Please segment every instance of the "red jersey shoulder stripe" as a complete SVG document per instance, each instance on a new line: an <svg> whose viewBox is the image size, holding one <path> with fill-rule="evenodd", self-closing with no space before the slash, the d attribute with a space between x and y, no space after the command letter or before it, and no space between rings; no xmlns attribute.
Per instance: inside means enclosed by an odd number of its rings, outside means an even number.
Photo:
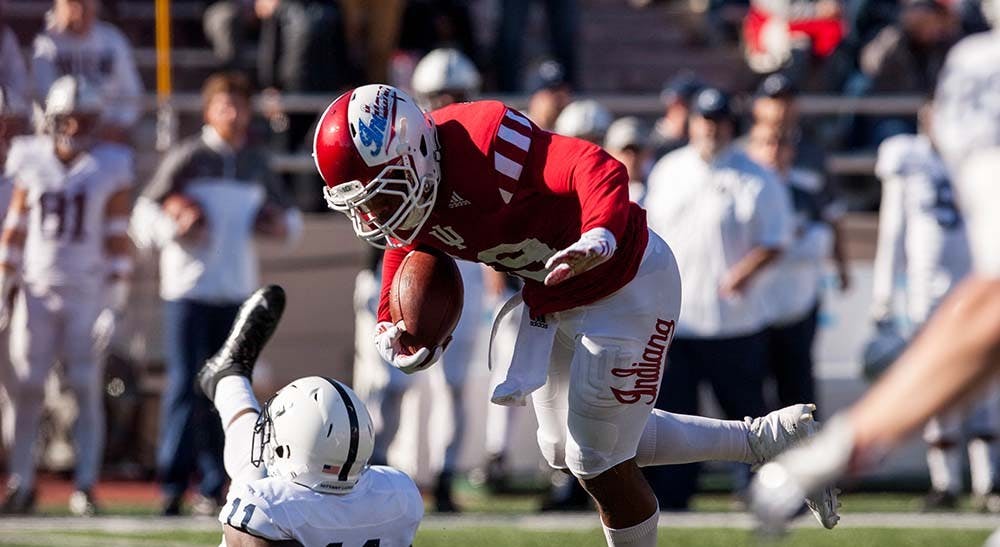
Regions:
<svg viewBox="0 0 1000 547"><path fill-rule="evenodd" d="M516 184L520 178L530 148L532 125L524 116L508 108L498 127L496 138L494 142L494 167L502 176L500 180L500 192L505 202L509 202L516 188Z"/></svg>

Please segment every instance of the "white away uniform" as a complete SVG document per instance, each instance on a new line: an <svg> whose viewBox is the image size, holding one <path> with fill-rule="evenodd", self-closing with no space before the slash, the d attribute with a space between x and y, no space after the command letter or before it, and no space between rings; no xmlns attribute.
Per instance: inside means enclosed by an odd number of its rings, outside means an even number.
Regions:
<svg viewBox="0 0 1000 547"><path fill-rule="evenodd" d="M106 104L114 106L103 111L102 120L115 126L130 127L135 123L141 113L142 84L135 63L131 45L121 32L112 25L98 20L89 33L82 37L66 32L59 32L50 28L35 37L31 68L34 91L38 97L45 97L54 81L62 76L70 74L85 78L93 85L99 89Z"/></svg>
<svg viewBox="0 0 1000 547"><path fill-rule="evenodd" d="M272 540L296 540L305 547L409 547L423 516L423 501L414 483L405 473L389 467L372 466L364 473L351 491L346 494L319 493L284 479L267 477L244 483L233 483L219 517L219 521L256 536Z"/></svg>
<svg viewBox="0 0 1000 547"><path fill-rule="evenodd" d="M69 385L76 395L80 410L75 432L77 463L76 483L79 489L88 489L96 479L103 450L104 421L103 417L101 371L96 337L93 332L95 320L106 305L104 290L110 272L105 252L105 208L110 197L133 183L133 168L129 152L121 146L101 144L81 154L68 167L55 157L52 136L33 136L15 139L8 155L6 171L17 187L26 190L28 213L22 271L22 286L13 311L10 330L10 351L15 380L12 391L16 410L15 443L11 463L12 472L20 477L22 484L32 484L34 471L31 450L42 406L44 381L57 359L63 364Z"/></svg>

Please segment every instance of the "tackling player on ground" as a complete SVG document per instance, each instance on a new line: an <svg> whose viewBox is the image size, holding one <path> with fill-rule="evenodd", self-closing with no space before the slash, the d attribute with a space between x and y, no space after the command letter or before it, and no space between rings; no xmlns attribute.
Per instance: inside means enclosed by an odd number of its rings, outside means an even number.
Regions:
<svg viewBox="0 0 1000 547"><path fill-rule="evenodd" d="M753 509L767 526L781 526L796 512L798 495L821 488L845 475L867 470L936 414L960 404L989 384L1000 369L1000 244L1000 189L996 176L1000 169L1000 33L994 32L970 36L954 47L942 72L935 97L933 132L940 152L953 173L959 207L964 214L973 262L973 273L947 296L904 354L860 401L828 422L823 431L808 444L792 450L762 468L752 487ZM1000 17L1000 3L994 3L995 14Z"/></svg>
<svg viewBox="0 0 1000 547"><path fill-rule="evenodd" d="M624 167L596 145L543 131L518 112L494 100L451 105L426 116L405 93L386 85L367 85L345 93L328 107L320 120L314 144L316 165L327 185L324 191L330 207L348 215L358 236L375 245L384 240L383 288L374 340L385 360L407 373L431 367L443 350L439 346L405 354L398 341L406 326L390 321L387 295L393 275L408 250L422 244L523 277L525 308L507 380L495 389L492 400L497 404L524 405L531 395L539 423L538 442L548 463L577 477L598 504L609 546L655 546L659 511L653 494L638 466L720 459L760 464L812 431L811 405L796 405L750 421L724 421L652 411L680 304L680 281L676 263L666 243L646 227L644 210L628 200L628 177ZM827 527L836 523L836 501L827 491L812 504ZM460 207L449 207L455 193L467 203Z"/></svg>
<svg viewBox="0 0 1000 547"><path fill-rule="evenodd" d="M285 292L274 285L260 289L245 301L223 349L205 363L197 378L198 386L214 403L225 431L224 463L232 482L219 518L224 527L223 547L301 546L308 547L405 547L410 546L423 514L423 502L414 482L404 473L389 467L367 465L373 449L372 418L358 396L342 382L321 376L300 377L283 388L261 406L252 392L251 377L258 356L277 326L285 307Z"/></svg>

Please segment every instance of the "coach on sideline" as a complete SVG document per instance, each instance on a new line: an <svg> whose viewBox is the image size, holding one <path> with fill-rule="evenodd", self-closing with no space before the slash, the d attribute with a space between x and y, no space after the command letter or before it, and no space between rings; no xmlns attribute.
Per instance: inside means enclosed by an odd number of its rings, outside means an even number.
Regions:
<svg viewBox="0 0 1000 547"><path fill-rule="evenodd" d="M656 408L682 414L698 414L698 386L703 381L710 383L727 419L740 419L765 413L763 393L767 354L766 321L760 278L765 266L777 258L790 237L792 212L788 195L769 171L750 160L738 147L732 145L735 126L727 95L715 88L705 88L694 97L690 119L690 143L658 160L650 175L645 203L650 227L664 236L676 256L681 274L682 291L681 318L669 354ZM697 464L657 469L647 474L663 509L685 509L697 486Z"/></svg>
<svg viewBox="0 0 1000 547"><path fill-rule="evenodd" d="M251 87L246 77L237 73L219 73L208 78L202 90L205 125L201 132L170 148L136 206L132 224L133 236L139 247L160 247L160 294L164 302L163 326L164 348L168 379L162 399L157 463L164 497L163 514L177 516L190 477L197 466L201 474L200 495L191 510L198 514L217 514L226 478L222 460L223 434L216 416L211 415L211 401L193 391L193 378L205 360L221 347L235 319L240 304L258 285L259 267L253 244L254 234L296 242L302 230L301 214L287 202L269 165L269 153L248 144L248 129L251 116Z"/></svg>

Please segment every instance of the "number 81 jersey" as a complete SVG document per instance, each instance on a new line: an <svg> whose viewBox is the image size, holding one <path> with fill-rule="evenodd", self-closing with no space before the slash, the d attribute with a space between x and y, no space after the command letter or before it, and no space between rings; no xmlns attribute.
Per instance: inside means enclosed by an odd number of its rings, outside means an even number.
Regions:
<svg viewBox="0 0 1000 547"><path fill-rule="evenodd" d="M116 193L130 186L133 180L132 154L126 147L110 144L98 144L66 165L55 156L52 136L40 135L13 139L4 173L13 180L15 188L26 192L28 215L23 262L23 277L25 282L41 286L97 286L104 282L107 271L104 248L107 201Z"/></svg>

